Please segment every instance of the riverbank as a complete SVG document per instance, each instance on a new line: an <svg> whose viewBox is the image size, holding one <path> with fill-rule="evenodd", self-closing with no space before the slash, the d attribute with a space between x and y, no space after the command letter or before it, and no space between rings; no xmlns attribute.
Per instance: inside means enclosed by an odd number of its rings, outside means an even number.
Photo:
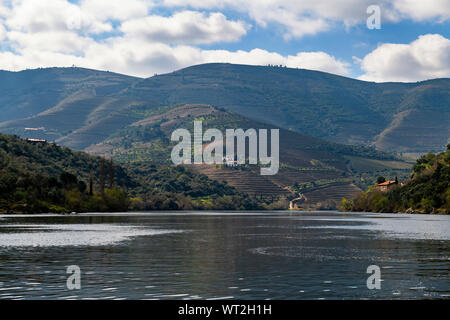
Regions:
<svg viewBox="0 0 450 320"><path fill-rule="evenodd" d="M340 206L340 210L345 211L372 212L414 213L435 214L450 214L450 143L446 151L438 154L429 153L419 158L413 168L409 179L399 184L395 184L390 190L384 191L374 186L354 199L343 199Z"/></svg>

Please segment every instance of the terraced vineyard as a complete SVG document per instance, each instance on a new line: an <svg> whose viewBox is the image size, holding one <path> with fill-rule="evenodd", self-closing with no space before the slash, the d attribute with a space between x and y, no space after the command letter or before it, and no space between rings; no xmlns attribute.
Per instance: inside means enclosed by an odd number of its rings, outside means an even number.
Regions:
<svg viewBox="0 0 450 320"><path fill-rule="evenodd" d="M317 181L317 177L312 173L307 173L299 172L295 175L292 171L281 170L277 175L271 176L261 176L257 171L251 170L244 170L233 168L218 168L214 165L207 165L190 165L187 166L198 172L206 175L211 179L225 181L230 185L247 194L258 197L268 198L272 197L276 199L283 198L294 197L295 193L290 191L288 187L294 182ZM299 205L300 208L335 208L340 202L342 198L351 198L362 192L359 188L350 182L345 181L327 183L323 185L308 189L307 191L302 193L307 200ZM326 172L321 172L328 177Z"/></svg>
<svg viewBox="0 0 450 320"><path fill-rule="evenodd" d="M296 183L322 180L337 180L342 178L343 173L335 170L309 170L281 169L277 175L269 177L271 180L280 185L286 185L290 186Z"/></svg>
<svg viewBox="0 0 450 320"><path fill-rule="evenodd" d="M304 193L304 195L307 200L306 202L302 204L302 207L321 207L327 204L332 207L335 205L338 205L343 197L348 198L352 198L362 192L359 188L353 184L349 183L345 183L341 184L337 183L327 185L313 189Z"/></svg>
<svg viewBox="0 0 450 320"><path fill-rule="evenodd" d="M332 185L339 183L348 185L354 181L359 168L363 168L364 172L381 169L379 161L383 160L383 168L400 163L392 155L379 152L369 148L347 146L325 141L280 128L280 168L278 174L271 176L262 176L258 166L249 166L234 168L218 165L189 165L192 169L205 175L214 180L225 181L230 185L250 195L267 199L294 198L305 189L321 187L321 191L315 191L307 205L311 207L318 203L329 202L339 202L341 197L351 198L359 189L353 185L337 189ZM113 156L117 161L125 163L155 163L171 165L170 154L175 143L170 141L170 135L175 129L186 128L192 132L194 120L202 120L204 131L209 128L217 128L223 132L230 128L276 129L272 125L261 123L211 105L191 104L190 105L166 106L150 111L137 105L130 108L132 115L140 114L142 119L132 123L117 134L112 135L105 141L85 149L90 153L100 155ZM353 165L357 158L358 167Z"/></svg>
<svg viewBox="0 0 450 320"><path fill-rule="evenodd" d="M267 196L273 196L275 197L292 195L288 189L276 184L267 176L263 176L256 172L249 170L243 170L236 168L218 168L214 165L208 165L205 164L201 165L188 165L196 171L206 175L211 179L221 181L225 181L230 185L250 195Z"/></svg>

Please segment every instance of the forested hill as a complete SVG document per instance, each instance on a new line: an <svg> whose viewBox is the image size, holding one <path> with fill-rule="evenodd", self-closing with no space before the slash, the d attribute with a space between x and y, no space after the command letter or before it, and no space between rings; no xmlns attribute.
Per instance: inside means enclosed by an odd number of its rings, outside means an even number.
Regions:
<svg viewBox="0 0 450 320"><path fill-rule="evenodd" d="M373 187L353 200L343 200L341 208L343 210L377 212L395 212L418 213L433 213L450 214L450 144L447 144L447 151L437 154L429 153L418 159L412 170L410 178L403 184L387 192L376 191Z"/></svg>
<svg viewBox="0 0 450 320"><path fill-rule="evenodd" d="M22 140L18 137L0 134L0 213L32 213L86 211L125 211L128 207L128 198L123 190L117 186L133 187L137 185L120 166L112 166L114 181L106 181L108 166L103 159L80 152L75 152L67 148L42 142ZM101 171L104 171L104 191L100 193L99 181L102 175ZM92 181L96 183L91 194L89 185L91 169L93 174Z"/></svg>
<svg viewBox="0 0 450 320"><path fill-rule="evenodd" d="M24 140L16 136L0 134L0 213L16 213L75 212L126 211L132 209L247 209L264 208L248 196L223 183L211 180L205 176L190 171L182 167L158 166L149 164L136 167L124 168L104 159L81 152L76 152L52 143Z"/></svg>
<svg viewBox="0 0 450 320"><path fill-rule="evenodd" d="M450 79L436 79L414 83L380 83L366 82L317 71L268 66L255 66L213 63L189 67L171 73L143 79L101 71L78 68L56 68L29 70L18 72L0 71L0 132L26 137L43 138L74 149L82 150L106 140L128 126L153 114L156 108L181 104L206 104L224 108L256 121L272 124L277 127L339 143L355 145L373 145L383 151L421 153L430 151L441 152L449 137L450 121Z"/></svg>

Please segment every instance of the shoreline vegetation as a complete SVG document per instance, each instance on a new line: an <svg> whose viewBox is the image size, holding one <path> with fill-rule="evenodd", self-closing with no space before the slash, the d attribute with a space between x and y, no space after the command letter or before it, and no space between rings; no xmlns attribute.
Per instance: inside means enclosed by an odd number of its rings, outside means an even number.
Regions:
<svg viewBox="0 0 450 320"><path fill-rule="evenodd" d="M128 167L114 164L113 161L79 152L51 143L21 139L17 136L0 134L0 214L60 213L85 212L114 212L156 210L249 210L278 209L277 205L252 198L225 183L209 179L206 175L196 173L182 166L168 166L145 163L134 163Z"/></svg>
<svg viewBox="0 0 450 320"><path fill-rule="evenodd" d="M450 144L448 144L445 152L435 154L431 152L419 158L413 167L409 179L403 183L387 191L380 191L374 185L354 199L347 199L343 198L339 210L344 211L406 213L435 214L450 214Z"/></svg>
<svg viewBox="0 0 450 320"><path fill-rule="evenodd" d="M98 212L114 212L167 210L288 210L289 199L266 200L248 195L223 182L210 179L205 175L183 166L157 165L147 162L136 162L125 165L116 164L111 160L76 151L51 143L22 139L17 136L0 134L0 214L65 213ZM374 185L354 199L342 198L340 211L442 214L450 214L450 143L446 151L438 154L429 153L417 160L407 181L388 191L380 191Z"/></svg>

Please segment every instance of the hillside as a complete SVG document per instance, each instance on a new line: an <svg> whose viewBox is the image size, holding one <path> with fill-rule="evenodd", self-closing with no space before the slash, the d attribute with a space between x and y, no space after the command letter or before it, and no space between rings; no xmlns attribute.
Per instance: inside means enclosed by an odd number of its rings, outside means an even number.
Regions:
<svg viewBox="0 0 450 320"><path fill-rule="evenodd" d="M387 192L378 191L372 188L352 200L343 200L341 208L342 210L382 212L432 213L437 213L450 214L450 144L447 144L447 151L437 154L430 153L418 159L412 170L410 178L401 185Z"/></svg>
<svg viewBox="0 0 450 320"><path fill-rule="evenodd" d="M67 148L50 143L27 141L14 136L0 134L0 213L83 212L142 210L153 209L262 209L265 205L257 202L228 185L208 179L205 175L201 175L181 167L146 165L125 167L82 152L75 152Z"/></svg>
<svg viewBox="0 0 450 320"><path fill-rule="evenodd" d="M67 148L62 148L54 144L26 141L14 136L0 134L0 213L27 213L89 211L126 211L129 205L127 196L124 191L116 186L135 187L137 183L119 166L114 166L114 179L110 183L110 187L100 197L99 193L100 189L101 166L106 173L106 164L99 157L95 157L79 152L74 152ZM90 187L90 178L91 168L95 182L95 186Z"/></svg>
<svg viewBox="0 0 450 320"><path fill-rule="evenodd" d="M438 79L414 83L377 83L365 82L321 72L299 69L222 64L204 64L183 69L175 72L146 79L133 78L112 73L78 68L60 68L29 70L16 73L0 72L0 132L17 134L23 137L44 138L80 150L84 149L108 139L131 124L148 117L161 107L183 104L207 104L224 108L253 120L327 140L347 144L373 145L382 150L407 153L441 152L450 135L450 79Z"/></svg>
<svg viewBox="0 0 450 320"><path fill-rule="evenodd" d="M118 92L128 87L139 79L132 77L108 72L78 68L48 68L44 69L36 69L17 72L0 71L0 122L11 120L22 119L37 115L43 112L51 113L53 111L64 108L64 103L71 102L105 96L114 93Z"/></svg>
<svg viewBox="0 0 450 320"><path fill-rule="evenodd" d="M275 176L260 176L259 166L247 165L233 168L222 165L188 165L190 169L203 174L214 180L225 181L230 185L256 198L274 201L293 198L298 191L310 199L302 205L306 207L320 207L327 202L335 208L343 196L350 197L359 192L371 178L381 173L403 176L410 168L409 164L396 159L393 155L377 151L372 148L341 145L287 130L280 129L280 170ZM271 129L275 126L252 120L221 108L216 108L210 105L195 104L156 108L144 118L124 128L103 142L89 147L85 150L90 153L114 158L122 163L132 163L136 166L150 162L164 164L171 164L170 154L175 143L170 141L170 135L176 128L186 128L192 132L194 120L202 120L204 130L215 127L223 132L228 128L256 129L263 128Z"/></svg>
<svg viewBox="0 0 450 320"><path fill-rule="evenodd" d="M69 134L73 131L104 119L116 110L124 107L132 101L125 101L119 98L112 98L110 95L121 91L133 84L138 78L107 72L78 68L49 68L12 72L0 71L0 132L18 135L25 138L38 138L53 141ZM102 134L107 133L106 128L101 128Z"/></svg>
<svg viewBox="0 0 450 320"><path fill-rule="evenodd" d="M172 105L178 103L205 103L231 110L252 119L328 140L348 144L373 144L381 149L399 152L424 152L442 150L450 136L450 79L439 79L415 83L373 83L360 81L317 71L276 67L265 67L225 64L206 64L183 69L175 72L146 79L137 83L123 93L130 97L136 97L148 101L150 105Z"/></svg>

